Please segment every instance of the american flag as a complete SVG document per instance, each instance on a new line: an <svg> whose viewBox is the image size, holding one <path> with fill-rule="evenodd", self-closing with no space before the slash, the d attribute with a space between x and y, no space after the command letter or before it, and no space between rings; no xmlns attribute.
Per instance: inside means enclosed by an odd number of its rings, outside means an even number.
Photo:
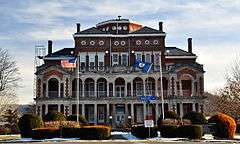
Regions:
<svg viewBox="0 0 240 144"><path fill-rule="evenodd" d="M76 63L77 59L75 58L69 58L71 59L61 60L61 63L62 67L67 68L75 68L76 67Z"/></svg>

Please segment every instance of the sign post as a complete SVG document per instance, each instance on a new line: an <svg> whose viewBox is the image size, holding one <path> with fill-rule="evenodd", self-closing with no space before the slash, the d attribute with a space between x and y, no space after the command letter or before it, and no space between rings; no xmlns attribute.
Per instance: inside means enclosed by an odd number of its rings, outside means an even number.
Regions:
<svg viewBox="0 0 240 144"><path fill-rule="evenodd" d="M151 102L152 101L156 100L156 96L140 96L139 98L141 102L142 100L143 104L145 102L147 105L147 114L149 111L149 105ZM153 119L148 117L148 119L147 117L144 121L144 127L149 128L149 139L151 136L151 127L154 127L154 123ZM145 119L145 116L144 117Z"/></svg>

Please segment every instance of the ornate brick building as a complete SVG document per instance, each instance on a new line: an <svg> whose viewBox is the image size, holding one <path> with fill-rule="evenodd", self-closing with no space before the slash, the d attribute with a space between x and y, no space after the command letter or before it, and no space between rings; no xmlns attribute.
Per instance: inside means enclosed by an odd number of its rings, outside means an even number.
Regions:
<svg viewBox="0 0 240 144"><path fill-rule="evenodd" d="M132 123L143 123L145 116L152 117L155 121L162 113L160 93L160 63L162 66L162 79L163 85L164 107L165 111L174 111L181 116L190 111L194 111L203 112L204 106L204 73L203 66L195 61L197 57L192 51L192 39L188 38L188 52L175 47L167 47L165 44L166 33L163 31L162 22L159 22L159 28L158 30L132 22L127 19L123 19L119 18L102 22L93 27L83 30L80 29L80 24L77 24L77 31L73 36L75 43L75 48L64 48L56 52L52 53L52 41L48 41L48 54L41 58L44 60L44 64L38 67L36 72L37 82L36 98L37 112L41 116L52 110L56 110L68 115L77 114L77 90L79 90L79 113L85 116L90 123L106 123L112 121L113 126L119 125L131 120ZM77 77L77 68L73 69L69 69L61 67L61 61L70 57L77 57L79 62L79 72ZM137 58L145 62L154 63L148 74L144 73L139 69L133 67L134 62ZM139 96L153 95L158 97L148 105L139 100ZM76 81L79 75L79 82Z"/></svg>

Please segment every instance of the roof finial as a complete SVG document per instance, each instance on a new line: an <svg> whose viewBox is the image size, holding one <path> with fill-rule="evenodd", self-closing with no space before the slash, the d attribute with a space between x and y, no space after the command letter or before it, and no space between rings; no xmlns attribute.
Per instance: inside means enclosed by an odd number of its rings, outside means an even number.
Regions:
<svg viewBox="0 0 240 144"><path fill-rule="evenodd" d="M118 17L119 21L121 18L120 14Z"/></svg>

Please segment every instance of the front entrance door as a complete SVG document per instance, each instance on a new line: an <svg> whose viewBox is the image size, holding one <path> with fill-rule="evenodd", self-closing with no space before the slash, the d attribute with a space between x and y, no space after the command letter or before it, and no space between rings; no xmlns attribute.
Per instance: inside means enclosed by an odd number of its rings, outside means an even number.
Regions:
<svg viewBox="0 0 240 144"><path fill-rule="evenodd" d="M123 124L124 123L125 115L123 114L116 114L116 124L119 125Z"/></svg>
<svg viewBox="0 0 240 144"><path fill-rule="evenodd" d="M115 114L116 112L115 116L116 120L116 125L118 126L122 124L124 124L125 120L125 105L123 104L117 104L116 106L116 110Z"/></svg>

